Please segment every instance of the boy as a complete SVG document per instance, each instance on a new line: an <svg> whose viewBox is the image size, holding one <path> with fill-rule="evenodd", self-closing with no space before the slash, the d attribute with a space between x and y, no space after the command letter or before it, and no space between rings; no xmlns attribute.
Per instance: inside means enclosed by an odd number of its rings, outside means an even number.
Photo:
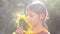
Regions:
<svg viewBox="0 0 60 34"><path fill-rule="evenodd" d="M45 26L45 22L47 15L47 10L43 3L39 2L35 2L37 3L33 3L27 6L26 11L26 17L28 21L29 21L31 26L33 27L32 32L31 34L50 34L47 29L46 24ZM16 34L23 34L24 32L23 31L24 29L19 26L18 25L16 32Z"/></svg>

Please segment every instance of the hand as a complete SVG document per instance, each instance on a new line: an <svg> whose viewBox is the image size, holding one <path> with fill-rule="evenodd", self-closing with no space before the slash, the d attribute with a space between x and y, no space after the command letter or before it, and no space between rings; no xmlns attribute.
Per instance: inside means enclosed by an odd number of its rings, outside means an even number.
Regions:
<svg viewBox="0 0 60 34"><path fill-rule="evenodd" d="M16 34L23 34L23 30L24 32L23 28L18 26L16 32Z"/></svg>

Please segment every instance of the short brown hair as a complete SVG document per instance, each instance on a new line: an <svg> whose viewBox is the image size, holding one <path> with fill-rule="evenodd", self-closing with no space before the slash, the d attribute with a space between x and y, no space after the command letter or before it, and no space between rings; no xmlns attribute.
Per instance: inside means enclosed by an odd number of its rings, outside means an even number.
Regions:
<svg viewBox="0 0 60 34"><path fill-rule="evenodd" d="M32 4L27 7L27 11L28 9L33 11L38 14L41 13L47 14L46 13L46 7L42 4L38 3L36 4Z"/></svg>

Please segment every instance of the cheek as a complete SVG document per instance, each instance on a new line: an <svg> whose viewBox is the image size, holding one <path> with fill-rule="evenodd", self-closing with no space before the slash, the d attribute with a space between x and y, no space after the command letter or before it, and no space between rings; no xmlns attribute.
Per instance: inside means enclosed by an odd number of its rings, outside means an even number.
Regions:
<svg viewBox="0 0 60 34"><path fill-rule="evenodd" d="M36 16L32 18L31 22L33 26L37 25L39 20L37 16Z"/></svg>
<svg viewBox="0 0 60 34"><path fill-rule="evenodd" d="M39 17L38 16L34 16L33 19L34 20L38 21L39 19Z"/></svg>
<svg viewBox="0 0 60 34"><path fill-rule="evenodd" d="M35 15L32 19L32 20L37 21L38 19L37 15L36 17Z"/></svg>

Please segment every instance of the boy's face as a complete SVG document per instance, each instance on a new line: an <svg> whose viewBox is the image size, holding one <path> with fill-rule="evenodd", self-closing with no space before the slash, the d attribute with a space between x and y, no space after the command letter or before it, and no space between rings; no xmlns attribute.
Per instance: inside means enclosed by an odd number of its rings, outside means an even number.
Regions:
<svg viewBox="0 0 60 34"><path fill-rule="evenodd" d="M30 10L29 10L26 12L27 18L31 24L33 26L39 25L38 24L40 20L41 19L39 14L37 14Z"/></svg>

